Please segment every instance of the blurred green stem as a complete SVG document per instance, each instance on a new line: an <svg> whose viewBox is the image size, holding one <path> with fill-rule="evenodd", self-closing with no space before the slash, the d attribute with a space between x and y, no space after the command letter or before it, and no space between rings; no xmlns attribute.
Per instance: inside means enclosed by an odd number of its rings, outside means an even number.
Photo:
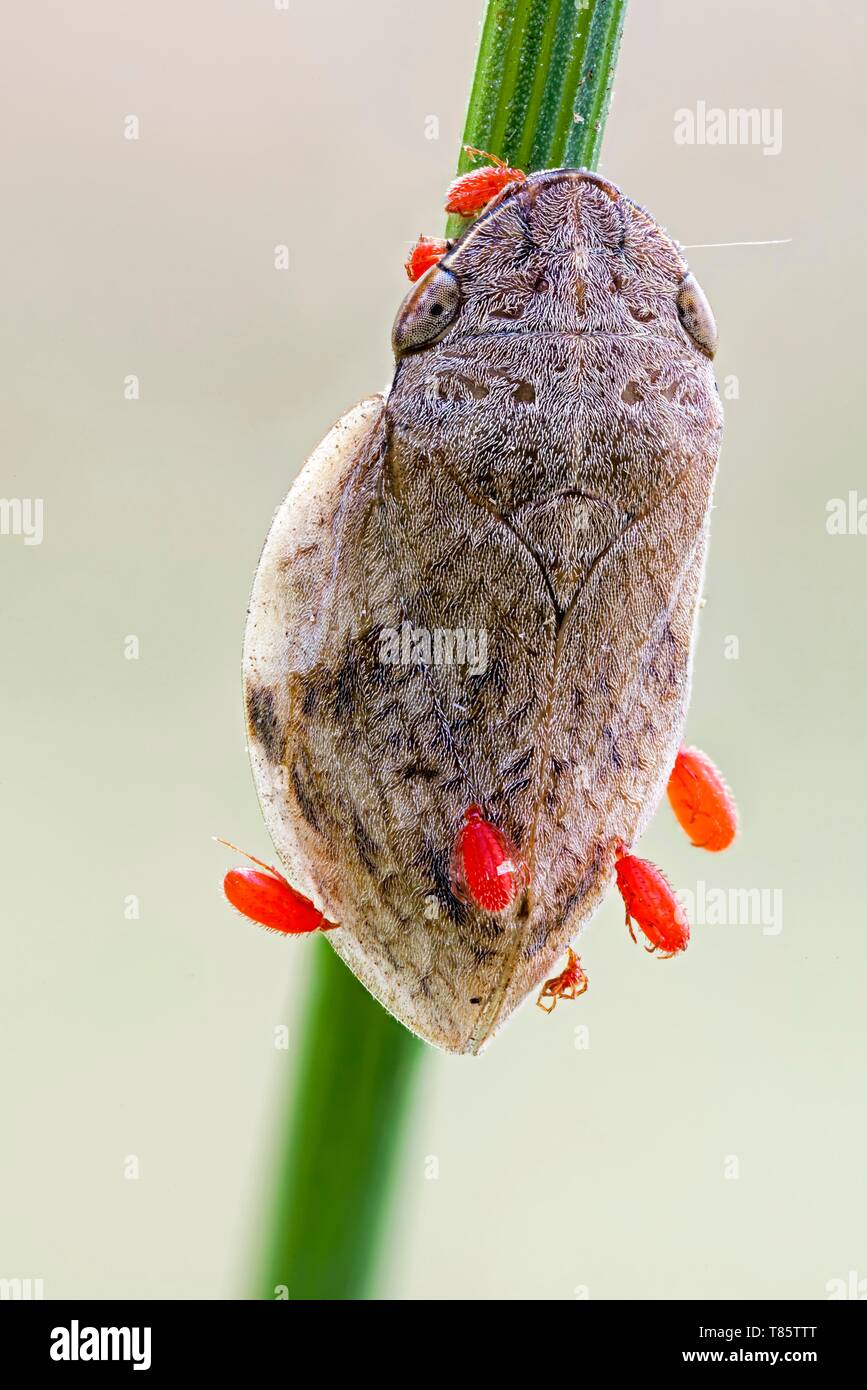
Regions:
<svg viewBox="0 0 867 1390"><path fill-rule="evenodd" d="M366 992L323 939L314 942L314 976L304 1029L304 1038L261 1279L261 1297L272 1298L284 1287L292 1299L359 1299L369 1295L408 1104L423 1044L394 1020ZM463 142L491 152L527 172L566 165L594 168L599 154L627 0L488 0ZM447 234L454 238L469 224L464 218L451 217ZM462 150L459 172L474 164Z"/></svg>
<svg viewBox="0 0 867 1390"><path fill-rule="evenodd" d="M612 83L626 9L625 0L508 0L489 0L466 118L463 143L489 152L526 172L566 166L596 168L610 101ZM454 215L448 219L447 235L454 238L469 225L466 219ZM477 162L461 148L458 170L463 173Z"/></svg>
<svg viewBox="0 0 867 1390"><path fill-rule="evenodd" d="M372 1260L377 1247L412 1080L424 1046L372 998L321 936L314 943L313 981L308 1004L281 1190L275 1204L263 1297L274 1298L277 1287L286 1286L291 1299L356 1299L366 1296Z"/></svg>

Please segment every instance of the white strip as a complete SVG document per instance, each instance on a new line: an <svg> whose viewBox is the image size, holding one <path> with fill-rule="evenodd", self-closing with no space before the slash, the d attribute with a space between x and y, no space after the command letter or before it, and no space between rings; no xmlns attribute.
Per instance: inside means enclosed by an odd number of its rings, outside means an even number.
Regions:
<svg viewBox="0 0 867 1390"><path fill-rule="evenodd" d="M751 241L720 243L712 243L692 244L684 245L682 249L704 249L728 247L757 246L762 246L788 244L792 242L793 238L762 241Z"/></svg>

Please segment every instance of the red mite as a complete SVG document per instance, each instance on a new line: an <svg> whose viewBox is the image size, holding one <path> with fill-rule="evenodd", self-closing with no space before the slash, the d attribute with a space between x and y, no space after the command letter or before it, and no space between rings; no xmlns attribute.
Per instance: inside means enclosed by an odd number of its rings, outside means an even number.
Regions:
<svg viewBox="0 0 867 1390"><path fill-rule="evenodd" d="M558 999L576 999L587 990L589 982L578 958L571 947L567 947L567 964L563 971L557 976L545 982L536 1002L544 1012L551 1013L556 1006ZM551 1000L550 1006L544 1003L545 998Z"/></svg>
<svg viewBox="0 0 867 1390"><path fill-rule="evenodd" d="M420 234L405 263L405 270L410 281L417 281L430 267L438 262L445 254L449 247L449 243L445 240L440 238L433 238Z"/></svg>
<svg viewBox="0 0 867 1390"><path fill-rule="evenodd" d="M292 888L279 871L250 855L245 856L260 869L237 868L229 870L224 877L224 893L230 904L251 920L272 930L291 935L331 929L336 925L327 920L310 900ZM246 853L224 840L217 840L240 853Z"/></svg>
<svg viewBox="0 0 867 1390"><path fill-rule="evenodd" d="M509 906L526 882L526 870L515 848L504 834L484 817L480 805L472 803L464 813L464 823L457 836L453 864L453 892L463 901L467 895L478 906L489 912L500 912Z"/></svg>
<svg viewBox="0 0 867 1390"><path fill-rule="evenodd" d="M524 180L526 176L521 170L511 167L495 156L471 146L464 146L467 154L490 160L494 167L481 167L467 172L457 177L450 185L446 195L445 211L473 217L495 196L510 183Z"/></svg>
<svg viewBox="0 0 867 1390"><path fill-rule="evenodd" d="M693 845L711 851L725 850L734 840L737 830L737 809L733 798L721 775L709 758L698 749L684 747L678 754L668 785L669 801L680 825L689 836Z"/></svg>
<svg viewBox="0 0 867 1390"><path fill-rule="evenodd" d="M660 949L666 958L686 949L689 939L689 926L682 908L671 887L661 871L648 861L626 853L621 846L617 851L616 866L617 885L626 907L626 920L631 936L635 940L632 924L633 919L651 943L650 950Z"/></svg>

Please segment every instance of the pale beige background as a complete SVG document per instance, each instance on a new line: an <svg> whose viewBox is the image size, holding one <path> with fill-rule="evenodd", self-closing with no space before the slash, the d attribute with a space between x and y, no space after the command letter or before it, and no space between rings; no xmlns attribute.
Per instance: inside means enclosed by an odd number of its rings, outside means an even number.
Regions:
<svg viewBox="0 0 867 1390"><path fill-rule="evenodd" d="M435 232L458 145L481 8L474 0L292 0L284 13L269 2L52 0L7 8L2 51L3 495L44 497L47 529L40 548L2 536L3 649L1 1022L3 1038L0 1277L43 1277L47 1295L224 1297L243 1291L271 1121L294 1061L271 1044L277 1022L297 1039L309 953L243 924L220 904L218 831L268 855L243 746L237 665L248 586L269 519L303 459L338 413L388 379L390 322L404 287L401 260L419 229ZM719 316L719 375L737 374L741 398L730 403L689 734L722 764L740 798L744 835L727 857L699 856L663 811L642 845L681 884L782 889L782 934L747 925L699 927L686 958L662 965L629 942L617 900L608 902L583 941L591 993L549 1019L527 1007L481 1061L427 1056L382 1288L395 1297L591 1297L824 1296L828 1280L867 1273L865 1225L864 1000L867 978L863 840L866 537L827 535L826 501L864 488L864 16L860 2L633 0L601 167L688 243L792 237L789 246L694 251L691 261ZM675 145L673 111L696 103L783 109L783 153ZM272 268L276 243L290 246L289 272ZM128 373L140 376L141 400L123 400ZM139 142L122 138L126 115L140 117ZM140 895L140 921L124 919L126 895ZM140 660L124 660L125 635L140 637ZM124 1180L125 1156L138 1155L140 1180ZM589 1024L590 1049L575 1049L576 1024ZM439 1157L439 1180L425 1180L425 1156ZM425 139L427 116L440 118L440 140ZM739 637L739 660L724 658L726 636Z"/></svg>

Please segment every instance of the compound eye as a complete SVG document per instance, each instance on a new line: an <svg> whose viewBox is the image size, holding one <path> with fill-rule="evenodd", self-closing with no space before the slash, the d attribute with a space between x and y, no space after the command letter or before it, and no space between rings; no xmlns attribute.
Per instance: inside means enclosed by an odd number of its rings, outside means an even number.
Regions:
<svg viewBox="0 0 867 1390"><path fill-rule="evenodd" d="M392 346L396 356L424 347L438 339L455 317L460 304L460 290L457 278L447 269L441 266L434 266L409 292L397 314L392 335Z"/></svg>
<svg viewBox="0 0 867 1390"><path fill-rule="evenodd" d="M677 308L681 324L695 345L706 357L713 358L717 350L718 340L716 323L708 301L700 286L691 273L688 273L680 283L676 299Z"/></svg>

